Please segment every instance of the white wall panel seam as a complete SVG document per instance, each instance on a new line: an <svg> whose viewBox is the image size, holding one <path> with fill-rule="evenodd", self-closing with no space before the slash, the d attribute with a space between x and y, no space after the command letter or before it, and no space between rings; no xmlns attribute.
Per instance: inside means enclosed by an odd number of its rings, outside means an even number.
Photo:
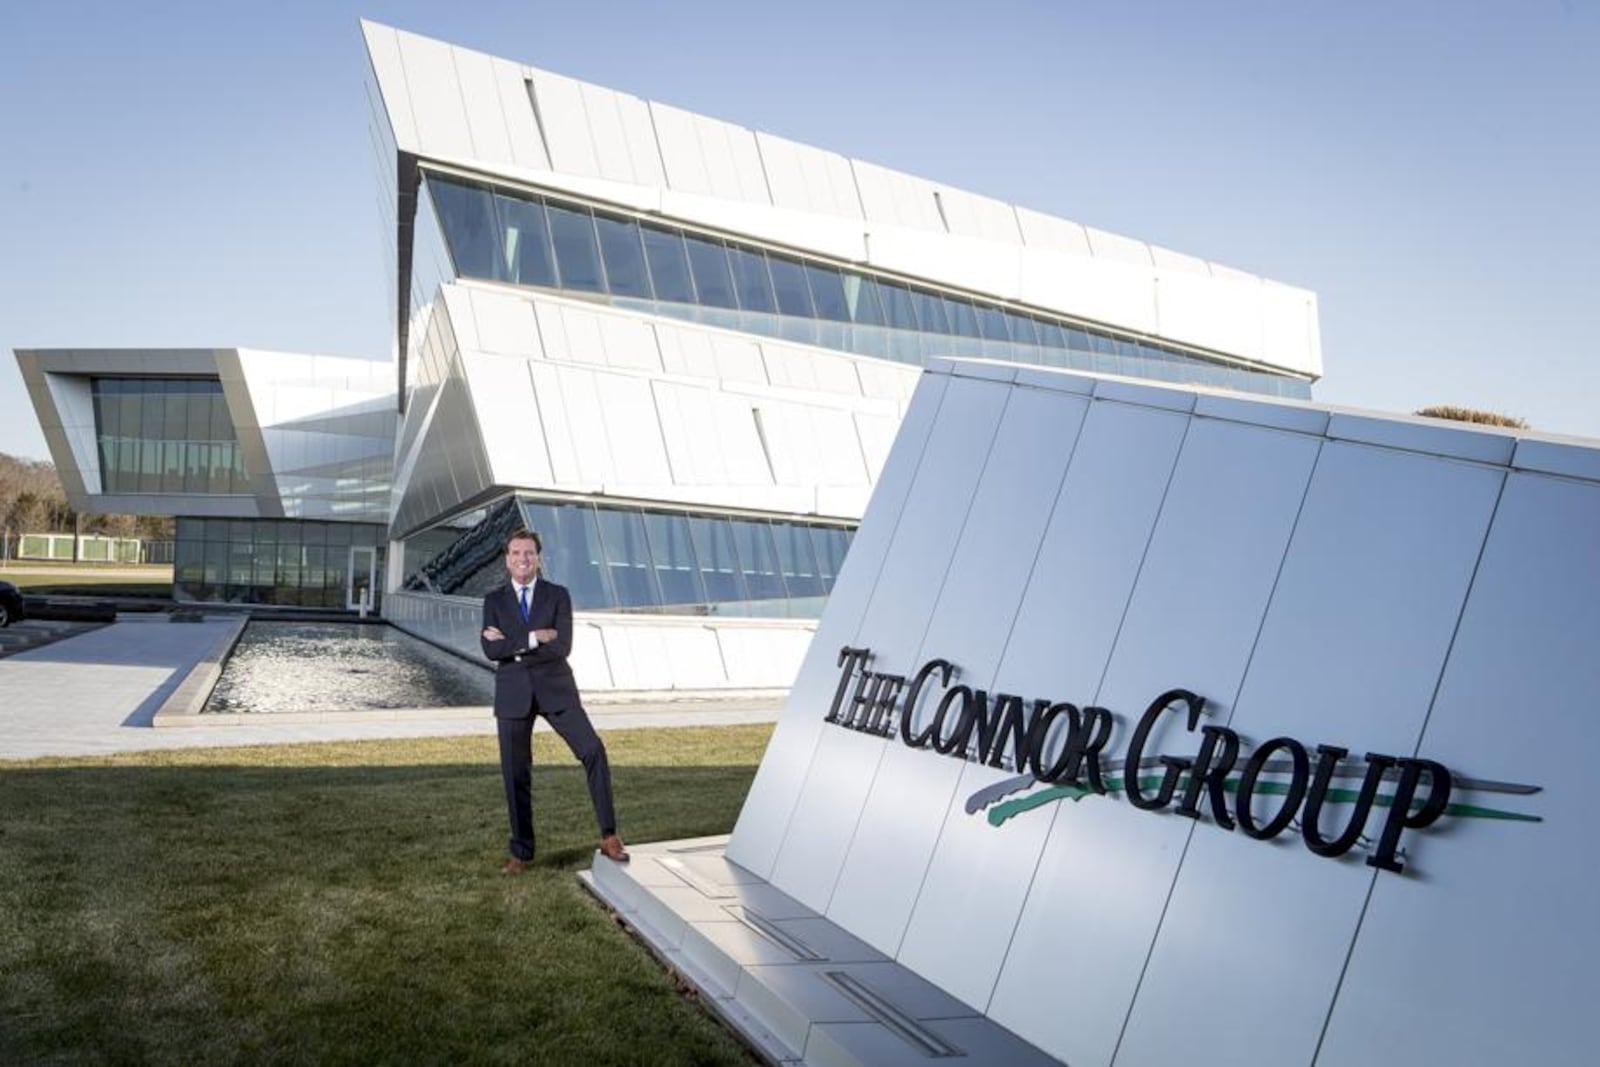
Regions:
<svg viewBox="0 0 1600 1067"><path fill-rule="evenodd" d="M1262 604L1255 635L1239 676L1238 687L1230 697L1227 717L1223 725L1231 724L1240 693L1250 675L1250 669L1267 623L1273 600L1294 543L1294 537L1311 492L1327 441L1323 439L1317 446L1317 452L1305 481L1294 519L1289 526L1272 584ZM1145 958L1129 999L1112 1055L1112 1064L1116 1059L1136 1007L1150 963L1153 958L1188 852L1200 825L1197 819L1187 829L1182 848L1174 865L1166 895L1146 949ZM1190 426L1195 417L1191 413ZM1179 461L1183 455L1180 446ZM1158 513L1157 526L1161 520ZM1137 578L1134 585L1137 590Z"/></svg>
<svg viewBox="0 0 1600 1067"><path fill-rule="evenodd" d="M1087 414L1092 403L1090 398L1084 397L1084 415L1078 421L1077 429L1070 444L1068 457L1062 468L1061 478L1057 485L1051 506L1040 529L1040 534L1027 575L1019 587L1025 591L1030 587L1041 555L1048 540L1048 534L1061 498L1084 427L1088 423ZM944 820L937 834L916 893L907 912L907 920L903 926L892 956L898 960L905 947L905 940L912 927L912 919L916 914L928 874L938 853L938 846L943 837L954 804L947 803ZM1005 652L1023 609L1023 598L1019 595L1005 638L998 647L995 657L996 673L1005 661ZM997 423L996 441L1005 423L1005 410L1010 408L1010 400L1024 390L1046 392L1023 386L1010 387L1006 407ZM1004 968L1004 955L995 973L995 986ZM988 460L986 459L984 471L977 482L980 487L988 471ZM991 984L990 997L986 999L983 1009L986 1015L988 999L992 999L994 988ZM924 654L919 643L919 654L913 662L921 662ZM991 684L998 692L998 680ZM1019 922L1022 911L1019 907L1017 914ZM975 491L972 500L976 500L979 494ZM991 456L995 442L991 441ZM928 624L931 628L932 620L931 615ZM963 533L966 525L965 519L963 525ZM1013 937L1016 925L1014 921Z"/></svg>
<svg viewBox="0 0 1600 1067"><path fill-rule="evenodd" d="M994 387L1007 389L1007 394L986 446L984 462L974 483L974 492L967 500L953 543L958 546L971 518L971 510L977 498L976 488L982 485L994 447L1005 421L1005 413L1016 393L1014 389L992 382ZM834 895L846 867L849 856L860 826L861 819L865 814L865 806L857 813L855 822L846 838L845 854L846 860L836 869L825 906L819 910L824 914L829 914L832 908ZM914 646L920 654L928 632L932 625L933 617L931 611L924 619L921 631ZM885 756L891 746L887 741L878 751L871 778L875 783ZM948 579L948 569L941 575L938 585L941 594ZM863 614L863 623L871 610L872 598L867 600L867 610ZM941 400L941 412L944 401L949 395L948 388ZM917 483L914 476L911 485L914 490ZM933 603L937 604L939 595L935 593ZM917 475L921 474L920 458ZM933 426L938 427L937 416ZM917 657L913 656L911 662L915 662ZM927 866L923 872L925 878ZM901 936L903 940L904 933L902 929Z"/></svg>
<svg viewBox="0 0 1600 1067"><path fill-rule="evenodd" d="M1414 758L1420 755L1430 720L1450 664L1451 655L1466 615L1466 606L1471 597L1509 481L1509 473L1502 467L1495 501L1485 526L1471 573L1456 607L1455 618L1450 637L1440 661L1432 692L1410 756ZM1369 871L1369 884L1351 934L1334 988L1326 1006L1324 1018L1311 1059L1312 1065L1317 1062L1337 1007L1347 973L1361 935L1377 881L1378 870Z"/></svg>
<svg viewBox="0 0 1600 1067"><path fill-rule="evenodd" d="M852 159L847 159L851 180L851 184L856 200L863 226L863 243L867 246L871 226L860 184L860 178L856 171L856 161Z"/></svg>
<svg viewBox="0 0 1600 1067"><path fill-rule="evenodd" d="M761 145L761 138L752 132L752 140L757 162L760 167L768 205L778 206L779 202L774 195L771 178L768 173L766 160Z"/></svg>

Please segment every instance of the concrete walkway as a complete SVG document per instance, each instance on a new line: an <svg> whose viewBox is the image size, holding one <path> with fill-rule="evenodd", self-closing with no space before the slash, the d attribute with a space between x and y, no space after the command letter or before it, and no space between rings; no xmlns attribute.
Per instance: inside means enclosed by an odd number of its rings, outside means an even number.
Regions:
<svg viewBox="0 0 1600 1067"><path fill-rule="evenodd" d="M0 660L0 760L92 755L160 749L392 738L490 734L495 731L489 707L334 713L318 716L218 716L218 725L206 725L202 716L179 728L154 728L156 714L237 625L236 619L210 618L194 623L169 623L165 615L122 616L112 625ZM586 702L598 729L775 722L779 710L774 700L740 699L688 702L660 693L657 698L608 703L596 699Z"/></svg>

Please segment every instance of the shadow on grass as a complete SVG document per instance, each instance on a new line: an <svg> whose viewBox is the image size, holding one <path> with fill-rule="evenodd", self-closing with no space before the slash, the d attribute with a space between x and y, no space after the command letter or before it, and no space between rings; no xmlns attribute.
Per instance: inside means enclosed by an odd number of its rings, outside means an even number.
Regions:
<svg viewBox="0 0 1600 1067"><path fill-rule="evenodd" d="M581 890L571 872L589 865L597 835L580 768L555 763L542 748L535 772L536 868L518 878L499 874L506 836L502 788L493 762L395 766L0 766L0 1062L476 1062L708 1064L753 1062L746 1051L698 1006L677 993L668 975ZM637 741L613 767L621 831L632 842L728 833L750 783L765 735L757 731L720 765L649 766Z"/></svg>

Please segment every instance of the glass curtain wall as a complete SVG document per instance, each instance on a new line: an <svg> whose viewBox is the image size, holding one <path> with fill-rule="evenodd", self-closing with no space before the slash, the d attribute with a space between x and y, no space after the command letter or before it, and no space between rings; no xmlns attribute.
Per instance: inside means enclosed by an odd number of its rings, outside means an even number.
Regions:
<svg viewBox="0 0 1600 1067"><path fill-rule="evenodd" d="M406 540L407 558L420 561L403 585L405 589L479 597L503 580L503 541L520 524L541 533L545 576L568 587L579 610L771 617L818 617L854 534L850 527L783 519L697 514L683 510L607 505L516 497L474 514L475 524L453 522L448 546L439 526Z"/></svg>
<svg viewBox="0 0 1600 1067"><path fill-rule="evenodd" d="M351 547L376 549L378 575L382 575L386 533L381 525L310 521L179 517L176 522L174 599L181 601L246 604L342 610L346 609ZM381 581L374 594L381 597Z"/></svg>
<svg viewBox="0 0 1600 1067"><path fill-rule="evenodd" d="M103 490L107 493L154 494L161 493L245 494L251 490L220 382L214 379L93 378L91 388Z"/></svg>
<svg viewBox="0 0 1600 1067"><path fill-rule="evenodd" d="M1171 346L1119 336L1070 322L660 224L611 215L583 206L429 173L427 180L456 270L461 276L606 296L619 306L858 354L920 365L938 356L975 357L1209 385L1307 399L1311 386L1301 379L1222 364Z"/></svg>

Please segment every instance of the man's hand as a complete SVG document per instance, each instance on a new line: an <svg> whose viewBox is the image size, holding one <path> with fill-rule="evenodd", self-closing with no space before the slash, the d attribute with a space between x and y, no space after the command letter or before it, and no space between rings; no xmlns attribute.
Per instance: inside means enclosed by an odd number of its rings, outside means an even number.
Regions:
<svg viewBox="0 0 1600 1067"><path fill-rule="evenodd" d="M538 642L542 644L554 641L558 636L558 631L552 628L534 630L533 635Z"/></svg>
<svg viewBox="0 0 1600 1067"><path fill-rule="evenodd" d="M481 637L486 640L495 641L504 640L504 635L498 627L490 626L483 629Z"/></svg>

